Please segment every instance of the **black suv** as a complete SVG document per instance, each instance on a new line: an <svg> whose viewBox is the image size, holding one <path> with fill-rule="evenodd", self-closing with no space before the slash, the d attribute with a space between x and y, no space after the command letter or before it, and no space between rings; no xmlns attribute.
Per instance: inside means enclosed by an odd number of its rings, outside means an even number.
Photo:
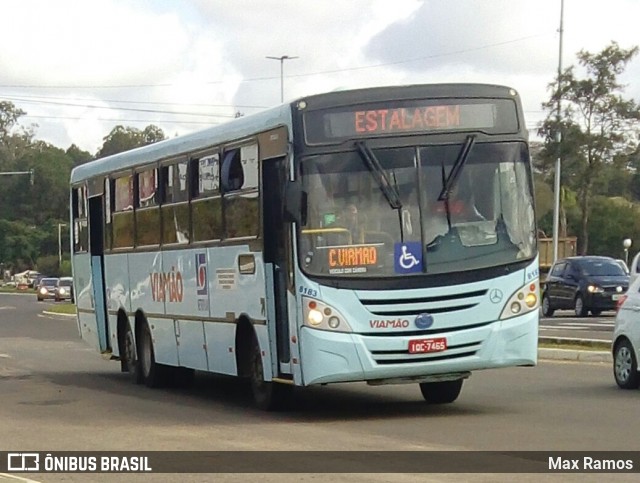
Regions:
<svg viewBox="0 0 640 483"><path fill-rule="evenodd" d="M610 257L598 256L578 256L559 259L553 264L542 289L542 314L547 317L551 317L556 309L574 309L576 316L582 317L587 316L589 311L597 317L604 310L615 310L618 299L628 290L629 278L618 261Z"/></svg>

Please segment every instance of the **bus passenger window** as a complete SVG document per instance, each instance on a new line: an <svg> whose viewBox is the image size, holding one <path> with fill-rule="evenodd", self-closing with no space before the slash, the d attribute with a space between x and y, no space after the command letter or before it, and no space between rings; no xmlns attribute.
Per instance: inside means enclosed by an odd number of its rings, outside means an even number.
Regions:
<svg viewBox="0 0 640 483"><path fill-rule="evenodd" d="M259 192L258 188L259 174L258 151L256 143L225 153L222 165L222 176L224 216L226 231L226 238L258 237L259 233Z"/></svg>
<svg viewBox="0 0 640 483"><path fill-rule="evenodd" d="M132 248L134 245L134 231L135 227L134 223L133 210L134 195L133 184L133 175L126 175L115 179L114 185L115 189L114 197L115 199L114 212L112 215L112 230L113 248Z"/></svg>
<svg viewBox="0 0 640 483"><path fill-rule="evenodd" d="M212 153L191 161L191 181L196 185L192 191L191 211L193 234L193 241L221 240L223 234L222 215L222 204L220 192L219 153Z"/></svg>
<svg viewBox="0 0 640 483"><path fill-rule="evenodd" d="M244 183L244 174L240 154L240 150L235 150L225 153L222 165L222 186L224 192L236 191L242 188Z"/></svg>
<svg viewBox="0 0 640 483"><path fill-rule="evenodd" d="M190 242L189 217L189 206L188 201L189 197L187 177L188 169L188 162L184 161L176 164L172 164L163 168L162 171L161 182L164 187L163 192L163 200L161 209L162 219L162 244L170 244L177 243L184 244Z"/></svg>
<svg viewBox="0 0 640 483"><path fill-rule="evenodd" d="M75 253L80 252L86 252L88 249L88 234L86 200L86 187L80 187L72 190L72 194L73 236L73 248Z"/></svg>

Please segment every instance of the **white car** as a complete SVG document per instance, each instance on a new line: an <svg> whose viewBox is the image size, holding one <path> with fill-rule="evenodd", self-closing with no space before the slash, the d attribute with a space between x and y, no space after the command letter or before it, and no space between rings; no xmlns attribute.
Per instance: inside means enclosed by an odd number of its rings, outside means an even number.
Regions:
<svg viewBox="0 0 640 483"><path fill-rule="evenodd" d="M639 277L640 273L640 252L638 252L633 259L629 268L630 272L630 283L634 281L635 279Z"/></svg>
<svg viewBox="0 0 640 483"><path fill-rule="evenodd" d="M627 292L619 302L615 323L612 346L614 378L619 387L625 389L634 389L640 387L640 375L638 371L638 360L640 356L640 277L636 277Z"/></svg>

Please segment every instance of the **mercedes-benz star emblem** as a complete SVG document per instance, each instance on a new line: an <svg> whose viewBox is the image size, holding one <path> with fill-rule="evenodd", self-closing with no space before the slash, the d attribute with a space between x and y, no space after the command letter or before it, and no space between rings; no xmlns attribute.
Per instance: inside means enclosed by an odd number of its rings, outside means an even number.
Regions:
<svg viewBox="0 0 640 483"><path fill-rule="evenodd" d="M503 298L503 294L501 290L497 289L492 289L489 294L490 301L495 304L499 303L501 302Z"/></svg>

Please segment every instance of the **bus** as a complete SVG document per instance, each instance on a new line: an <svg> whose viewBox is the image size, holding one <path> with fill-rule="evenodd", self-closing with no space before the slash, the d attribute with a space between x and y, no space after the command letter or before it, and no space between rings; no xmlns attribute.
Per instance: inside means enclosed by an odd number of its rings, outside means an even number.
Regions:
<svg viewBox="0 0 640 483"><path fill-rule="evenodd" d="M313 95L197 132L96 160L73 168L70 183L72 258L79 334L106 357L117 361L135 383L153 386L189 380L197 370L246 378L257 406L269 410L291 405L294 387L358 381L371 385L416 383L426 403L451 403L459 397L463 382L474 370L537 365L539 278L532 172L520 95L510 87L476 84L435 84L362 88Z"/></svg>

